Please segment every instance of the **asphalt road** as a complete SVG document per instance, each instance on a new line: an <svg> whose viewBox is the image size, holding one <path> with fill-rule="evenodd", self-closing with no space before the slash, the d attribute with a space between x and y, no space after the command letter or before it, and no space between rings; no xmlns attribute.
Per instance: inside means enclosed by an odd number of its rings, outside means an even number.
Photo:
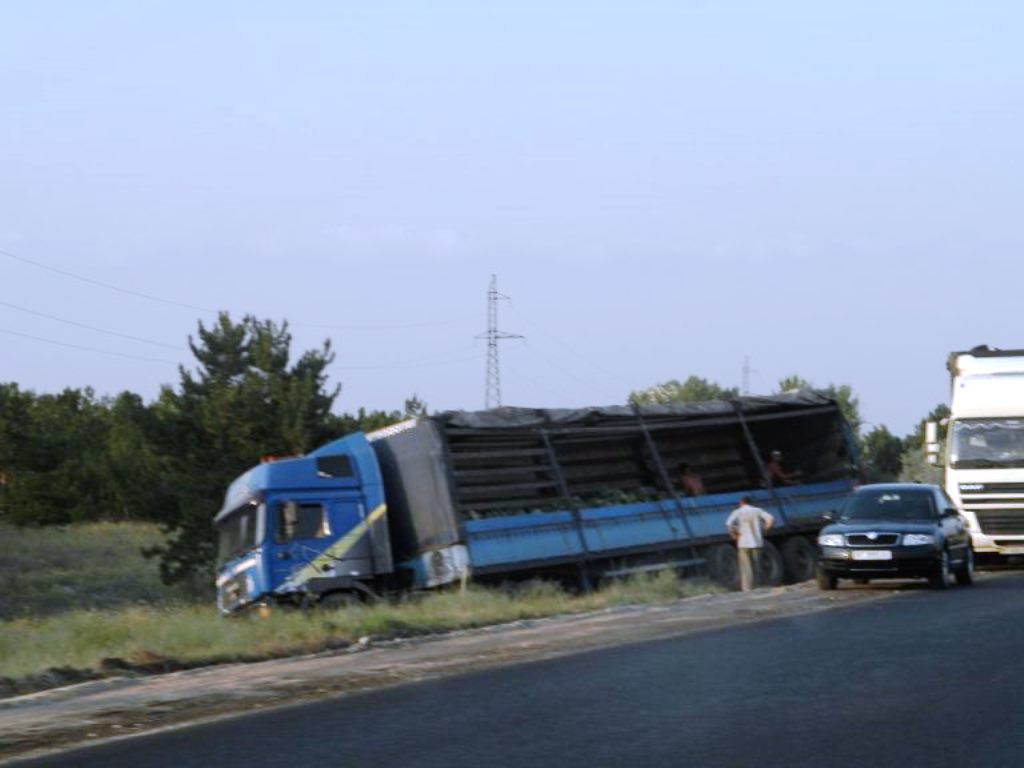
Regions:
<svg viewBox="0 0 1024 768"><path fill-rule="evenodd" d="M274 710L246 717L113 742L25 763L34 766L176 766L230 766L458 767L693 766L902 766L1019 766L1024 759L1024 574L1012 574L943 593L913 588L897 598L844 609L629 646Z"/></svg>

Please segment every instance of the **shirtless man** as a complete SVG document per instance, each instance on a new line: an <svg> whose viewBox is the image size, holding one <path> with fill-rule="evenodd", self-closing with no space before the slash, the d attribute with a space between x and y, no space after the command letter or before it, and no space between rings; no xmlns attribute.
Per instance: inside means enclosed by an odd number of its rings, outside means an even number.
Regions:
<svg viewBox="0 0 1024 768"><path fill-rule="evenodd" d="M798 471L790 473L785 472L782 465L782 452L777 450L772 450L765 464L765 469L768 475L768 482L770 487L788 486L797 484L801 473Z"/></svg>

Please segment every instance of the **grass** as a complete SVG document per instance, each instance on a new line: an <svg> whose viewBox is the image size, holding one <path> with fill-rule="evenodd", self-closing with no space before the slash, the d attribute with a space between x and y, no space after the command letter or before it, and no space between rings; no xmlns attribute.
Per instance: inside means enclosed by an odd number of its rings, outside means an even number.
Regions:
<svg viewBox="0 0 1024 768"><path fill-rule="evenodd" d="M212 588L167 587L160 580L156 561L142 557L141 550L162 543L164 537L156 525L136 523L95 523L56 528L18 528L0 524L0 679L0 694L39 688L130 669L154 671L228 661L246 661L319 651L355 642L361 637L392 638L483 626L516 620L596 610L626 604L665 602L718 589L707 583L679 579L670 572L618 581L588 595L572 595L549 583L538 582L502 589L472 586L465 591L418 593L400 601L306 614L276 609L269 617L245 616L222 619L214 608Z"/></svg>
<svg viewBox="0 0 1024 768"><path fill-rule="evenodd" d="M212 592L164 585L160 580L156 561L142 557L141 549L163 543L164 536L156 525L141 523L96 523L61 527L25 528L0 524L0 619L56 614L75 609L104 609L136 604L166 604L211 599Z"/></svg>
<svg viewBox="0 0 1024 768"><path fill-rule="evenodd" d="M390 638L481 626L529 618L590 611L625 604L665 602L720 590L707 583L681 580L669 572L618 582L588 595L574 596L550 584L533 583L510 591L472 586L464 592L443 592L417 596L396 604L385 603L306 614L278 609L265 619L254 615L222 619L211 605L187 605L154 608L135 606L103 610L75 610L60 616L18 618L0 623L0 677L16 679L42 675L47 669L67 667L102 674L132 666L159 671L170 661L178 667L237 660L251 660L318 651L356 641L361 637Z"/></svg>

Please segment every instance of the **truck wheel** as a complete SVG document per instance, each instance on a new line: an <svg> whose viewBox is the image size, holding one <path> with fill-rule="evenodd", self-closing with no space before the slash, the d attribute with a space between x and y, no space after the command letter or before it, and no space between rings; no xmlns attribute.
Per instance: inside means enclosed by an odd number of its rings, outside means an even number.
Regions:
<svg viewBox="0 0 1024 768"><path fill-rule="evenodd" d="M706 557L708 565L709 574L713 580L722 586L731 589L736 589L739 583L737 554L734 547L725 544L721 544L710 548L707 553Z"/></svg>
<svg viewBox="0 0 1024 768"><path fill-rule="evenodd" d="M929 578L930 588L942 590L949 588L952 576L950 566L950 560L948 550L944 549L941 554L940 560L933 573Z"/></svg>
<svg viewBox="0 0 1024 768"><path fill-rule="evenodd" d="M777 586L782 583L784 574L784 562L778 548L771 541L765 541L762 548L760 562L759 586Z"/></svg>
<svg viewBox="0 0 1024 768"><path fill-rule="evenodd" d="M802 536L795 536L786 540L782 546L782 555L787 577L794 582L801 582L814 579L817 565L817 551L815 546L806 538Z"/></svg>
<svg viewBox="0 0 1024 768"><path fill-rule="evenodd" d="M974 558L973 547L968 544L963 564L955 572L957 583L962 586L968 586L974 583Z"/></svg>
<svg viewBox="0 0 1024 768"><path fill-rule="evenodd" d="M838 583L838 578L825 570L819 566L816 568L816 580L818 587L822 590L836 590Z"/></svg>

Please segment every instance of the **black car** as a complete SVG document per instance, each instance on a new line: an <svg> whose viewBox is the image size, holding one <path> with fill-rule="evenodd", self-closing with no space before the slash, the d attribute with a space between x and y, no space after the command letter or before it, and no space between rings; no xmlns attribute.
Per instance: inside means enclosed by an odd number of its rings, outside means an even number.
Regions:
<svg viewBox="0 0 1024 768"><path fill-rule="evenodd" d="M919 577L928 579L933 587L943 589L950 584L954 575L958 584L971 585L974 575L974 556L969 533L953 503L941 488L932 485L902 483L861 486L849 497L833 522L821 530L818 537L819 556L817 574L818 585L823 589L835 589L840 578L852 579L860 583L879 578Z"/></svg>

